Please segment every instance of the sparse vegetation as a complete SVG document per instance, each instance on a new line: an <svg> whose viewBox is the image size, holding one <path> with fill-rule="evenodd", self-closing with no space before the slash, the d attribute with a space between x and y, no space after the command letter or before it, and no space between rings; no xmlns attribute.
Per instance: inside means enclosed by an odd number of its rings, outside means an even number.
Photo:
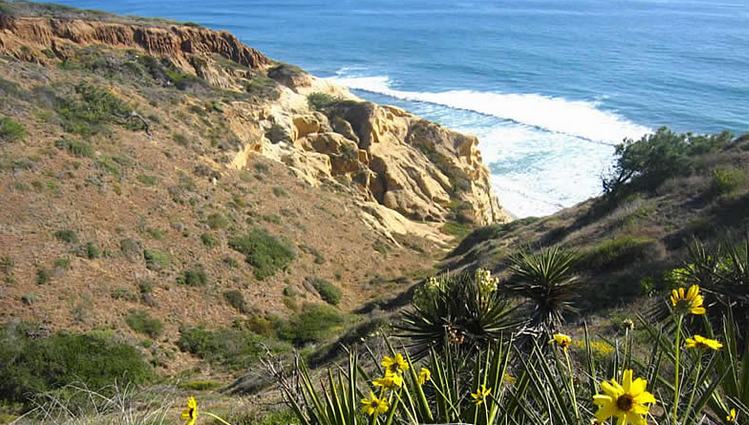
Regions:
<svg viewBox="0 0 749 425"><path fill-rule="evenodd" d="M160 271L168 268L171 262L170 256L166 253L155 249L147 249L143 251L143 256L145 260L146 266L149 270Z"/></svg>
<svg viewBox="0 0 749 425"><path fill-rule="evenodd" d="M308 303L303 305L300 312L291 316L288 321L281 324L278 333L280 338L294 343L295 345L302 346L309 343L321 342L330 337L334 330L339 329L343 326L345 320L339 311L329 306L318 304L310 304Z"/></svg>
<svg viewBox="0 0 749 425"><path fill-rule="evenodd" d="M65 229L67 230L60 230L55 232L54 235L57 239L63 242L70 243L70 244L78 242L78 237L76 231Z"/></svg>
<svg viewBox="0 0 749 425"><path fill-rule="evenodd" d="M341 100L329 94L320 92L316 92L311 94L307 96L309 106L314 109L318 110L322 110L335 104Z"/></svg>
<svg viewBox="0 0 749 425"><path fill-rule="evenodd" d="M200 326L195 327L187 327L180 330L180 337L177 344L181 350L191 353L215 365L222 366L231 370L239 370L247 368L257 362L261 355L265 354L264 345L269 346L277 351L284 351L289 349L283 345L238 327L210 329Z"/></svg>

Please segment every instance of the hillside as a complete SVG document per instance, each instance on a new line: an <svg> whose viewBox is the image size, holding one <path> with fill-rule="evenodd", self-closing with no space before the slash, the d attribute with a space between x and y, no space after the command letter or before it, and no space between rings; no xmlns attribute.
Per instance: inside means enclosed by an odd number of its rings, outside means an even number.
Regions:
<svg viewBox="0 0 749 425"><path fill-rule="evenodd" d="M237 372L257 359L262 341L282 351L319 344L345 328L371 319L378 312L355 314L363 304L400 293L430 271L458 234L471 227L509 220L491 190L475 137L459 134L394 107L374 105L290 65L274 61L227 33L188 24L117 16L62 7L21 2L0 2L0 192L4 204L0 214L0 321L6 325L5 337L93 332L133 346L167 377L201 363L202 376ZM213 357L189 338L194 335L245 340L249 347L222 347L245 359L241 361ZM298 322L310 323L311 329L298 330Z"/></svg>
<svg viewBox="0 0 749 425"><path fill-rule="evenodd" d="M605 194L546 217L535 217L480 228L468 235L441 265L443 269L452 271L485 267L509 279L509 257L525 249L536 252L553 247L568 249L578 254L575 270L584 284L575 298L582 319L594 314L605 317L618 308L633 308L650 295L659 293L672 285L668 273L689 261L689 249L697 239L712 248L722 243L732 244L744 240L749 224L749 136L735 138L727 133L705 136L689 134L677 134L662 128L656 133L637 141L626 141L617 149L617 161L610 174L603 179Z"/></svg>

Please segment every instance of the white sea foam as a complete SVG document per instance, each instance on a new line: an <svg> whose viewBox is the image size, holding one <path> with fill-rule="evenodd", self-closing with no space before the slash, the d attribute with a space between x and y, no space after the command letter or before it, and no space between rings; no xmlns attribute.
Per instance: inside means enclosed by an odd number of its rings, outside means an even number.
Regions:
<svg viewBox="0 0 749 425"><path fill-rule="evenodd" d="M629 121L613 112L600 109L599 102L570 100L559 97L551 97L538 94L501 93L466 90L455 90L440 92L423 92L405 91L392 88L390 79L385 76L347 76L349 70L342 70L337 77L331 77L334 81L352 89L370 92L408 101L427 102L454 108L467 110L534 127L547 131L561 133L600 143L616 144L627 138L636 139L649 132L648 128Z"/></svg>
<svg viewBox="0 0 749 425"><path fill-rule="evenodd" d="M600 193L600 175L611 163L615 145L625 138L638 138L651 130L600 107L601 97L596 101L574 101L535 94L510 94L459 90L440 92L414 92L395 89L387 77L379 76L372 77L350 76L363 70L343 69L332 80L353 89L426 105L435 105L437 109L413 105L428 117L436 118L455 129L476 134L479 138L483 158L492 171L492 183L504 207L517 217L548 215ZM465 114L449 114L449 110L470 111L495 118L483 123L466 118Z"/></svg>

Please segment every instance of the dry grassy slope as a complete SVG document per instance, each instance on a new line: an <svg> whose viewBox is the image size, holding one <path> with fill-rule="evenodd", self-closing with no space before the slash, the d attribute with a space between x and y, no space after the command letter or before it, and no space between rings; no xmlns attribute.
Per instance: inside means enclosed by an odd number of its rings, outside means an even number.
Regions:
<svg viewBox="0 0 749 425"><path fill-rule="evenodd" d="M749 138L744 136L725 149L698 157L693 175L668 179L653 192L639 192L611 204L600 198L595 198L547 217L525 219L478 229L467 237L445 260L442 267L451 270L478 267L488 267L502 274L506 272L508 255L525 247L536 249L549 246L561 246L576 250L582 255L578 268L585 285L577 302L585 313L608 314L610 308L625 306L640 299L643 292L642 280L650 278L657 284L664 271L679 266L686 259L688 245L694 236L711 244L724 238L737 239L743 237L749 224ZM715 169L734 171L738 185L723 193L716 190Z"/></svg>
<svg viewBox="0 0 749 425"><path fill-rule="evenodd" d="M255 95L222 91L199 83L183 91L159 81L106 66L125 53L96 47L88 50L102 58L101 68L47 66L0 56L0 114L23 124L27 134L21 140L0 142L0 256L5 264L0 286L0 322L16 319L42 321L53 329L113 328L129 334L123 318L131 309L143 309L165 322L164 340L174 341L182 324L206 323L213 327L228 324L241 315L226 303L222 292L232 289L240 290L254 311L288 314L282 293L287 286L298 289L300 301L320 302L319 296L303 284L305 277L322 277L340 286L344 293L341 308L344 312L384 293L399 292L408 280L395 283L389 280L432 267L432 244L414 237L397 247L369 230L352 200L355 194L347 186L330 183L315 189L291 175L285 165L254 156L243 170L235 170L217 161L225 157L224 149L233 142L219 110L238 97L249 104L266 102ZM64 130L58 106L65 99L78 98L73 88L82 82L110 91L149 121L151 136L116 122L103 123L98 134L84 136ZM290 240L298 253L289 270L259 281L241 254L227 247L227 239L256 227ZM141 248L167 252L171 262L161 271L148 270L141 250L129 258L121 247L124 240L134 240ZM191 287L176 283L181 273L201 264L210 280L204 287ZM138 297L139 282L153 282L152 298L146 304ZM91 146L92 152L72 152L57 141L64 139ZM80 250L90 241L102 251L101 258L88 259ZM62 230L75 232L78 242L63 242L53 234ZM206 233L218 239L215 247L207 247L200 238ZM227 221L209 226L211 214L221 214ZM37 283L47 271L49 282Z"/></svg>

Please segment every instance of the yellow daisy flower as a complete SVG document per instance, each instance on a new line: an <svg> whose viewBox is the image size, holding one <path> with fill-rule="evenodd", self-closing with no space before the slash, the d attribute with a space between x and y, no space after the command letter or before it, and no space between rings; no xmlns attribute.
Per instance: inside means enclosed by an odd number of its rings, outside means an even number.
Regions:
<svg viewBox="0 0 749 425"><path fill-rule="evenodd" d="M554 344L561 348L566 350L572 343L572 338L565 334L559 333L553 334L553 339L548 343Z"/></svg>
<svg viewBox="0 0 749 425"><path fill-rule="evenodd" d="M389 408L388 401L383 398L379 398L371 391L369 397L361 400L362 408L362 412L370 416L377 416L383 414L387 412Z"/></svg>
<svg viewBox="0 0 749 425"><path fill-rule="evenodd" d="M672 290L670 300L676 311L683 314L690 313L696 315L702 315L706 313L706 309L703 305L704 299L702 295L700 295L700 289L698 285L691 285L687 291L684 287Z"/></svg>
<svg viewBox="0 0 749 425"><path fill-rule="evenodd" d="M376 387L380 387L388 389L400 388L403 384L403 376L399 375L386 370L385 374L384 376L373 381L373 385Z"/></svg>
<svg viewBox="0 0 749 425"><path fill-rule="evenodd" d="M685 342L685 348L711 349L717 351L723 347L722 343L717 340L706 338L699 335L695 335L691 338L687 338Z"/></svg>
<svg viewBox="0 0 749 425"><path fill-rule="evenodd" d="M418 377L418 381L419 385L424 385L426 382L431 380L431 372L428 368L422 367L419 372Z"/></svg>
<svg viewBox="0 0 749 425"><path fill-rule="evenodd" d="M507 372L505 372L503 376L503 382L504 382L509 385L514 385L517 380L517 378L511 374Z"/></svg>
<svg viewBox="0 0 749 425"><path fill-rule="evenodd" d="M476 390L476 392L470 394L473 399L473 403L477 406L481 405L485 400L491 393L491 388L487 388L483 383L480 388Z"/></svg>
<svg viewBox="0 0 749 425"><path fill-rule="evenodd" d="M736 423L737 419L737 413L736 409L732 408L729 413L730 414L726 417L726 421L730 423Z"/></svg>
<svg viewBox="0 0 749 425"><path fill-rule="evenodd" d="M647 381L641 378L632 380L633 370L624 370L621 386L615 379L602 382L601 387L604 394L595 394L593 401L598 407L595 417L598 421L603 422L612 417L617 418L619 424L646 425L647 421L644 416L649 413L650 405L656 402L655 396L646 391Z"/></svg>
<svg viewBox="0 0 749 425"><path fill-rule="evenodd" d="M396 354L394 357L384 356L381 363L384 368L388 371L392 373L400 373L409 369L409 366L407 362L401 354Z"/></svg>
<svg viewBox="0 0 749 425"><path fill-rule="evenodd" d="M193 397L189 397L187 401L187 406L185 410L181 414L181 419L185 421L185 425L193 425L196 423L198 415L198 405L196 399Z"/></svg>

